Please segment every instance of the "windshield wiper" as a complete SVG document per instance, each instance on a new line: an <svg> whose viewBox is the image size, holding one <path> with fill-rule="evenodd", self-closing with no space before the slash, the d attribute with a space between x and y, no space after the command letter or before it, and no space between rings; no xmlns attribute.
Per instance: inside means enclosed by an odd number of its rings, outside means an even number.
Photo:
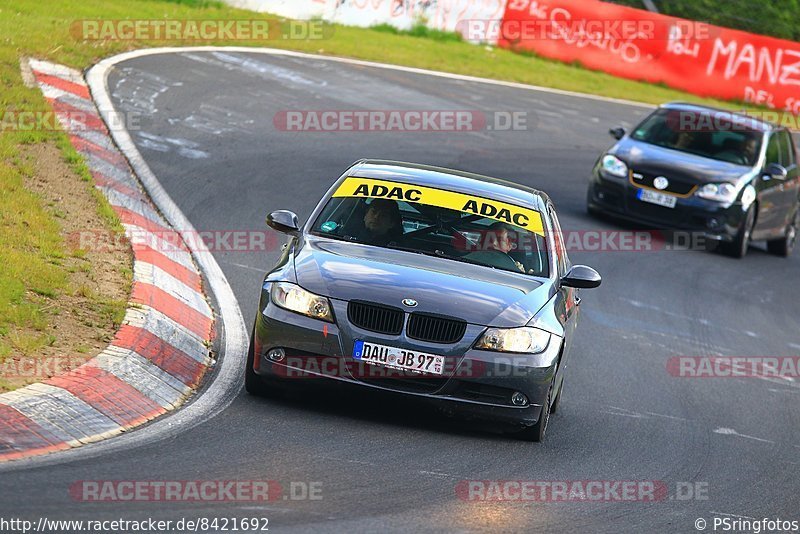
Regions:
<svg viewBox="0 0 800 534"><path fill-rule="evenodd" d="M493 268L493 266L484 264L473 260L470 260L460 256L455 256L448 254L441 250L429 251L406 247L390 243L385 247L391 249L414 253L428 256L446 259L454 261Z"/></svg>
<svg viewBox="0 0 800 534"><path fill-rule="evenodd" d="M408 252L425 255L432 255L424 251L414 248L398 245L392 242L391 242L387 244L386 243L385 247L393 250L397 250L401 251Z"/></svg>
<svg viewBox="0 0 800 534"><path fill-rule="evenodd" d="M357 238L353 236L332 234L323 234L316 232L312 232L312 235L325 238L349 242L359 242Z"/></svg>

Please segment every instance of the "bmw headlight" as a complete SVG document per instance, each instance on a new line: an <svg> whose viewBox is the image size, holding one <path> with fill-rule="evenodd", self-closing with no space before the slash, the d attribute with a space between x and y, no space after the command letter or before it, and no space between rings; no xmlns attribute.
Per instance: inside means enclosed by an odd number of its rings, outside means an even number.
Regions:
<svg viewBox="0 0 800 534"><path fill-rule="evenodd" d="M709 183L700 188L695 194L702 198L727 203L731 203L735 201L737 194L737 189L733 184L727 183Z"/></svg>
<svg viewBox="0 0 800 534"><path fill-rule="evenodd" d="M621 177L623 178L628 176L628 167L625 162L613 155L609 154L603 157L601 167L604 172L613 176Z"/></svg>
<svg viewBox="0 0 800 534"><path fill-rule="evenodd" d="M314 294L305 290L298 285L286 282L277 282L272 284L271 293L271 299L273 303L280 307L290 311L328 322L333 322L332 306L328 298Z"/></svg>
<svg viewBox="0 0 800 534"><path fill-rule="evenodd" d="M548 346L551 334L545 331L531 327L523 327L510 329L492 328L487 329L475 346L476 349L480 349L501 352L527 353L534 354L543 352Z"/></svg>

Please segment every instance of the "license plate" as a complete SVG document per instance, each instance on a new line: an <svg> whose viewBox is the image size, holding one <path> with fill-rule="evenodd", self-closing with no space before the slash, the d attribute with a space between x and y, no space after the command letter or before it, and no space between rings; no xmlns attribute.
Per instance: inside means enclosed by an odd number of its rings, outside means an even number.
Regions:
<svg viewBox="0 0 800 534"><path fill-rule="evenodd" d="M440 355L435 355L366 342L358 339L354 344L353 355L355 360L402 370L409 370L414 372L435 374L439 375L443 374L445 358Z"/></svg>
<svg viewBox="0 0 800 534"><path fill-rule="evenodd" d="M663 207L672 208L676 207L677 197L660 193L644 189L640 189L637 194L638 199L644 202L655 204Z"/></svg>

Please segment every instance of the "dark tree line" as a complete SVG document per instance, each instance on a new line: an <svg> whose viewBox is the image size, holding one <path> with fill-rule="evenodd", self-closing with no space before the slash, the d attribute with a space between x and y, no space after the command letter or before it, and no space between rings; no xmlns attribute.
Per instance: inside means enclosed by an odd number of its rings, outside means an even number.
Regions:
<svg viewBox="0 0 800 534"><path fill-rule="evenodd" d="M661 13L693 20L698 20L725 27L796 41L800 41L800 0L653 0ZM613 2L639 8L644 8L643 0L608 0Z"/></svg>

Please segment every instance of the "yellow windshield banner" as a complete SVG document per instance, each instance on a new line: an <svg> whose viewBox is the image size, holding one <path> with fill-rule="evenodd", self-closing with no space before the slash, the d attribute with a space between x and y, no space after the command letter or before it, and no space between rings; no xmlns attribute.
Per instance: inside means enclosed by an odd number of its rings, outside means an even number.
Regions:
<svg viewBox="0 0 800 534"><path fill-rule="evenodd" d="M332 197L350 197L381 198L418 203L470 213L514 225L543 236L544 232L541 213L535 210L481 197L439 189L404 183L367 178L348 177L334 193Z"/></svg>

